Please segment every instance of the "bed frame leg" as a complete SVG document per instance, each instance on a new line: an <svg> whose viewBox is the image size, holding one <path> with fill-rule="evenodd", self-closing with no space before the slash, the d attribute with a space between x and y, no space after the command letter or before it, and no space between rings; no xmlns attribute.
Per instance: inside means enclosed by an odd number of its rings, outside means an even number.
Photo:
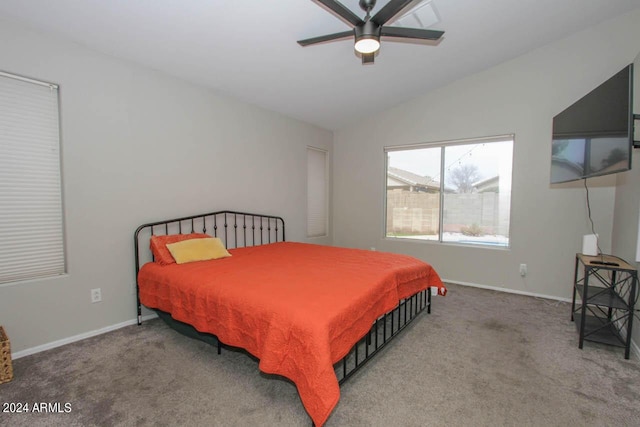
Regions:
<svg viewBox="0 0 640 427"><path fill-rule="evenodd" d="M139 290L138 286L136 281L136 290L137 310L137 321L138 325L142 325L142 306L140 301Z"/></svg>
<svg viewBox="0 0 640 427"><path fill-rule="evenodd" d="M221 350L222 346L220 341L218 339L217 346L217 354L219 355L221 354Z"/></svg>

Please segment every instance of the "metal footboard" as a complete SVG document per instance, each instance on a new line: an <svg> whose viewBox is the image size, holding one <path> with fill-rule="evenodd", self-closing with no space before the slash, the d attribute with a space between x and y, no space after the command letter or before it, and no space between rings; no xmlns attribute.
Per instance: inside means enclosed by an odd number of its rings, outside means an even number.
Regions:
<svg viewBox="0 0 640 427"><path fill-rule="evenodd" d="M344 358L334 365L340 386L344 383L381 350L422 312L430 313L431 305L431 298L430 287L405 299L401 300L396 308L377 319L367 334L358 341Z"/></svg>

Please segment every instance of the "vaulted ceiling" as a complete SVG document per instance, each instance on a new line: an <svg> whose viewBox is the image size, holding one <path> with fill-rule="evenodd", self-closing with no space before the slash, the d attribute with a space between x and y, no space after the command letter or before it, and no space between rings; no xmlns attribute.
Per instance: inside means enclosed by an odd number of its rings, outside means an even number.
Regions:
<svg viewBox="0 0 640 427"><path fill-rule="evenodd" d="M329 129L338 129L367 115L382 111L419 95L636 8L640 7L640 0L425 0L414 2L413 7L428 6L437 20L423 23L426 28L446 31L442 41L437 46L384 41L374 64L363 66L354 52L353 40L345 40L305 47L298 46L296 40L348 30L349 26L310 0L0 0L0 17L61 38L69 39L100 52L144 65L213 89L217 92ZM359 16L365 17L356 0L342 0L343 4ZM379 0L372 13L378 11L389 0Z"/></svg>

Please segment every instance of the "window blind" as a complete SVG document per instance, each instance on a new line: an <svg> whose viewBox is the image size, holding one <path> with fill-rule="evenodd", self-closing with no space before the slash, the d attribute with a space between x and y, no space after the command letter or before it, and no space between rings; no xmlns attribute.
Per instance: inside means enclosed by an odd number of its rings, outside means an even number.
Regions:
<svg viewBox="0 0 640 427"><path fill-rule="evenodd" d="M327 181L327 152L313 147L308 147L307 152L307 236L312 237L327 236L328 210L328 201L327 192L328 188Z"/></svg>
<svg viewBox="0 0 640 427"><path fill-rule="evenodd" d="M0 243L0 283L5 283L61 274L65 272L62 201L61 192L59 112L58 105L58 86L39 82L0 72Z"/></svg>

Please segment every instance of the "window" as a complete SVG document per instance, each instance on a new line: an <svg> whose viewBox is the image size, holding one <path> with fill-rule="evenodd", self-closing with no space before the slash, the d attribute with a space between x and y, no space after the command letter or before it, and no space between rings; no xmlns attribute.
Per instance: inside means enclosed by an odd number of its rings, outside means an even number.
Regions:
<svg viewBox="0 0 640 427"><path fill-rule="evenodd" d="M58 86L0 72L0 242L0 283L5 283L61 274L65 272L60 166L59 115L58 110Z"/></svg>
<svg viewBox="0 0 640 427"><path fill-rule="evenodd" d="M328 190L327 155L326 151L311 147L307 147L307 237L319 237L327 235L328 211Z"/></svg>
<svg viewBox="0 0 640 427"><path fill-rule="evenodd" d="M513 136L507 136L434 144L428 144L406 147L386 147L386 237L502 247L509 247L509 237Z"/></svg>

